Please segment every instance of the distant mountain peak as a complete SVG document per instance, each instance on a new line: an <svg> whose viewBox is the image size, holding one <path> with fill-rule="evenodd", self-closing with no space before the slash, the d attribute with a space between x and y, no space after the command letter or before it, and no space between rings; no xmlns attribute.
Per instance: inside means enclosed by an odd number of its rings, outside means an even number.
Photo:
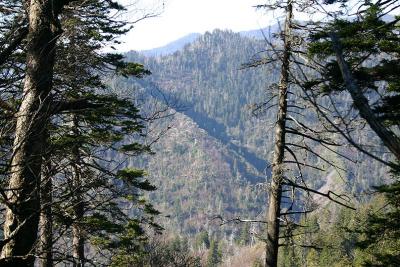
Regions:
<svg viewBox="0 0 400 267"><path fill-rule="evenodd" d="M232 35L230 36L240 35L244 37L258 39L263 39L271 34L275 32L279 29L279 25L274 25L267 28L245 31L237 32L227 29L215 29L211 31L208 31L203 34L197 33L191 33L169 43L164 46L148 50L139 51L140 54L145 56L152 57L164 56L172 54L177 51L181 50L187 45L192 43L201 38L211 38L223 35L224 36Z"/></svg>
<svg viewBox="0 0 400 267"><path fill-rule="evenodd" d="M143 50L138 52L145 56L151 56L155 57L158 56L162 56L172 54L177 51L181 49L187 44L191 43L198 38L202 34L198 33L191 33L189 34L184 36L176 40L171 42L168 44L164 46L148 50Z"/></svg>

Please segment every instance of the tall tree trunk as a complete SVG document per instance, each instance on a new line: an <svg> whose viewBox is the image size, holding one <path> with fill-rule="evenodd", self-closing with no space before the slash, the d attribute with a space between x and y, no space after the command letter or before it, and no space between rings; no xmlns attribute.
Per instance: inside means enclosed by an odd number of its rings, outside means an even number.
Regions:
<svg viewBox="0 0 400 267"><path fill-rule="evenodd" d="M81 225L84 214L84 205L81 186L82 186L81 162L81 158L79 148L79 144L77 144L73 147L73 151L72 151L74 159L73 166L73 172L74 170L72 181L74 193L74 201L73 205L74 217L74 222L72 225L73 245L73 256L74 260L73 267L83 267L85 262L84 247L85 240ZM79 136L79 132L78 127L79 125L77 116L74 113L72 116L72 131L74 136Z"/></svg>
<svg viewBox="0 0 400 267"><path fill-rule="evenodd" d="M28 6L29 28L26 53L27 57L26 66L26 72L22 102L17 114L15 137L13 148L13 157L11 163L11 174L7 196L8 206L6 210L4 229L4 238L7 243L2 247L0 265L5 266L34 266L34 244L37 238L40 205L39 196L39 189L43 149L45 140L44 133L49 116L46 112L46 108L49 101L49 95L52 85L55 43L58 30L54 22L52 10L52 1L31 0Z"/></svg>
<svg viewBox="0 0 400 267"><path fill-rule="evenodd" d="M284 48L282 58L282 62L279 86L279 98L277 120L275 128L274 152L274 156L272 164L272 179L269 191L269 200L267 224L266 254L265 267L276 267L277 263L279 243L279 227L280 223L279 219L280 215L281 198L282 192L283 168L286 127L287 111L287 97L291 49L291 39L292 5L291 0L289 0L287 7L284 34L283 33Z"/></svg>
<svg viewBox="0 0 400 267"><path fill-rule="evenodd" d="M75 221L72 226L73 242L73 255L74 261L73 266L76 267L83 267L85 262L84 245L85 241L80 224L84 214L84 208L82 203L82 199L80 198L76 198L77 201L81 201L80 203L75 204L74 209L75 217Z"/></svg>
<svg viewBox="0 0 400 267"><path fill-rule="evenodd" d="M76 196L74 202L75 200L74 207L74 222L72 225L72 231L73 239L72 237L73 255L74 260L73 267L83 267L85 262L84 245L85 241L82 229L81 224L84 214L84 206L81 191L78 185L77 187L74 186ZM73 184L76 185L80 184L80 176L75 176L74 178L75 180Z"/></svg>
<svg viewBox="0 0 400 267"><path fill-rule="evenodd" d="M46 181L41 190L41 197L42 205L39 225L40 225L40 253L41 254L40 265L42 267L53 267L53 255L52 251L53 241L53 234L52 229L53 229L52 206L51 208L52 200L52 181L51 177L46 177Z"/></svg>
<svg viewBox="0 0 400 267"><path fill-rule="evenodd" d="M53 227L52 204L52 189L53 191L52 178L51 163L49 162L48 151L46 151L45 161L43 165L42 179L40 193L41 205L41 209L39 225L39 232L40 246L39 250L40 256L40 261L39 265L42 267L53 267L53 255L52 251L53 241Z"/></svg>

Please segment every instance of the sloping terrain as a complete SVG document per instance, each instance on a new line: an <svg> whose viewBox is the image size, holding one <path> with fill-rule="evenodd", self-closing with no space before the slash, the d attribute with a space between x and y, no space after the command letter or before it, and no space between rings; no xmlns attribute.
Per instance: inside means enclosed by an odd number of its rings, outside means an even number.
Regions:
<svg viewBox="0 0 400 267"><path fill-rule="evenodd" d="M277 81L278 73L277 68L271 65L250 69L243 69L243 64L254 58L260 58L265 50L265 41L253 37L249 38L238 33L217 30L203 35L173 54L151 57L135 52L129 52L126 56L127 60L143 63L153 74L141 80L131 79L123 82L125 87L135 88L145 95L160 102L168 101L179 107L170 129L154 147L155 155L145 159L140 166L147 170L153 182L158 186L158 190L151 194L151 199L162 212L170 218L165 221L176 232L195 234L204 229L211 231L219 231L218 223L210 219L216 215L223 215L226 219L237 216L255 218L262 215L265 208L266 191L258 185L270 176L269 163L273 142L271 127L275 116L274 109L266 110L261 117L253 117L250 106L264 102L268 95L269 86ZM342 153L357 160L357 166L339 158L322 147L315 147L315 151L330 158L348 171L334 183L342 183L334 186L352 193L357 193L379 182L385 170L350 148L343 148ZM304 174L310 187L323 189L332 184L329 174L332 170L314 156L306 160L326 169L326 173L306 170ZM371 134L360 133L360 140L370 140ZM230 234L233 229L225 229L224 234ZM314 119L309 123L319 123Z"/></svg>

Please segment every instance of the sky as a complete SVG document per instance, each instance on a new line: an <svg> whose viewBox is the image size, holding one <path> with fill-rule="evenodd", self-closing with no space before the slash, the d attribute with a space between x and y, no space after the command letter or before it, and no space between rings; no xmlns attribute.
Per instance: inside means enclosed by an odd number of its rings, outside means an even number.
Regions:
<svg viewBox="0 0 400 267"><path fill-rule="evenodd" d="M121 51L136 50L147 50L165 45L190 33L202 33L216 29L229 29L236 31L259 29L272 23L273 16L270 13L267 17L264 11L257 10L252 6L265 2L262 0L159 0L137 0L132 6L129 12L125 15L128 20L134 21L147 11L149 12L153 11L160 14L153 18L144 19L134 24L134 28L125 36L121 39L124 43L116 48ZM121 2L129 2L129 0L124 0Z"/></svg>
<svg viewBox="0 0 400 267"><path fill-rule="evenodd" d="M269 25L276 23L278 19L283 18L280 11L270 12L263 10L257 10L253 7L258 4L262 4L266 2L265 0L117 0L128 7L128 12L122 15L127 21L134 22L140 18L145 14L154 13L159 15L154 17L145 19L133 24L134 28L125 36L120 39L123 43L116 47L118 51L123 52L131 50L146 50L163 46L184 36L191 33L202 33L216 29L229 29L235 31L253 30L265 28ZM312 15L302 13L296 14L296 18L301 20L316 19L321 19L327 15L317 12ZM349 0L348 6L358 6L359 0ZM331 8L333 10L341 6L337 4L324 9L329 13Z"/></svg>

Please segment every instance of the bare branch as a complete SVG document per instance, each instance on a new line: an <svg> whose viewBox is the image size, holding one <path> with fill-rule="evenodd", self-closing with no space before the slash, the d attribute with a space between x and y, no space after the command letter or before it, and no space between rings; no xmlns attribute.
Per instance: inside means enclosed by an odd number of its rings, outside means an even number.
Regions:
<svg viewBox="0 0 400 267"><path fill-rule="evenodd" d="M327 198L336 203L347 208L354 210L356 210L355 208L333 198L332 195L333 195L344 200L344 197L333 192L334 191L329 191L326 193L321 192L304 186L297 184L287 179L286 178L286 182L284 184L298 188Z"/></svg>

